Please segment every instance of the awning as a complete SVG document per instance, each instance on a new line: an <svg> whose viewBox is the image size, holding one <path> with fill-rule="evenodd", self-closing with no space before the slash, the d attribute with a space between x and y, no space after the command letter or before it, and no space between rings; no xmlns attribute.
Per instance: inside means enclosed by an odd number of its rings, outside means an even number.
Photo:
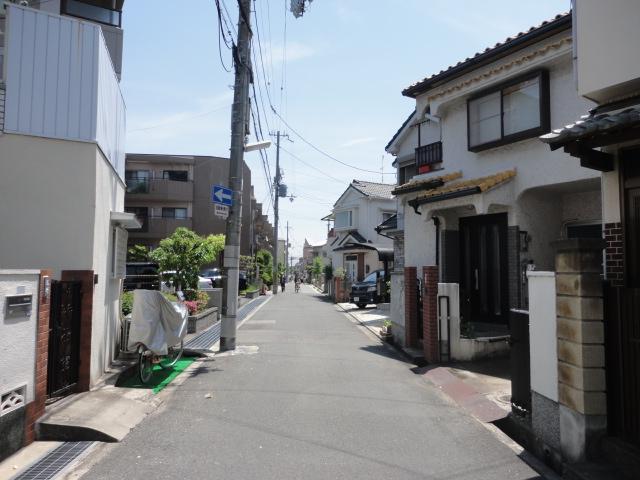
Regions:
<svg viewBox="0 0 640 480"><path fill-rule="evenodd" d="M514 169L497 173L493 175L450 183L428 191L425 194L407 202L414 210L419 215L418 207L424 204L437 202L441 201L485 192L509 181L516 176L516 170Z"/></svg>
<svg viewBox="0 0 640 480"><path fill-rule="evenodd" d="M127 229L134 229L142 227L142 223L138 219L135 214L127 212L111 212L110 219L111 217L111 222L119 225Z"/></svg>
<svg viewBox="0 0 640 480"><path fill-rule="evenodd" d="M614 169L614 155L594 149L600 147L623 142L640 139L640 105L613 112L587 115L583 116L574 123L541 136L539 138L550 146L551 150L555 150L564 147L565 152L580 159L583 167L590 168L601 171L610 171Z"/></svg>
<svg viewBox="0 0 640 480"><path fill-rule="evenodd" d="M335 249L332 251L345 251L368 250L373 250L378 252L378 256L380 261L393 261L394 257L394 253L393 249L394 248L376 244L350 242Z"/></svg>

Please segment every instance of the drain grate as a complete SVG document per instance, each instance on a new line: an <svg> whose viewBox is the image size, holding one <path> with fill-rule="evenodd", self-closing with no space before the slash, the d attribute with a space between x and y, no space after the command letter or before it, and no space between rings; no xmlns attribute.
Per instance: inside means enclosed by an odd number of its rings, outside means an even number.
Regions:
<svg viewBox="0 0 640 480"><path fill-rule="evenodd" d="M53 479L91 446L95 442L85 441L80 442L66 442L55 449L43 457L22 473L11 480L46 480Z"/></svg>
<svg viewBox="0 0 640 480"><path fill-rule="evenodd" d="M221 322L217 322L199 335L195 337L185 344L185 349L198 350L208 350L220 339L221 331ZM242 306L237 313L237 321L239 322L246 318L248 315L265 302L266 302L269 297L263 296L265 297L260 297Z"/></svg>

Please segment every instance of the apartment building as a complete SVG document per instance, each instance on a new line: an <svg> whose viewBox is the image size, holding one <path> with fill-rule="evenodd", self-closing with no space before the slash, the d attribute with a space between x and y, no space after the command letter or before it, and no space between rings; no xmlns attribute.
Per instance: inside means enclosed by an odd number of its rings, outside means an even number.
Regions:
<svg viewBox="0 0 640 480"><path fill-rule="evenodd" d="M179 227L189 228L201 235L225 233L226 220L216 216L212 196L212 186L228 184L229 159L221 157L181 155L127 154L125 176L127 187L125 198L125 210L136 215L142 224L141 228L131 231L129 238L129 245L140 244L155 248L163 238L169 236ZM251 205L256 205L251 184L251 172L245 162L243 169L243 203L241 245L241 255L251 255L254 251L254 213Z"/></svg>

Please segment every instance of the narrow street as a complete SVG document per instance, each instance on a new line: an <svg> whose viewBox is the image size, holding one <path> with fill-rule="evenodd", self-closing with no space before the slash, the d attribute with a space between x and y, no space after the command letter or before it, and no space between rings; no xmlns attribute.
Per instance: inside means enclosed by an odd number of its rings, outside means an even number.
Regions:
<svg viewBox="0 0 640 480"><path fill-rule="evenodd" d="M327 478L370 479L532 479L540 477L484 427L446 399L433 387L410 370L410 366L305 284L297 295L290 283L286 293L277 295L245 323L238 331L238 345L259 347L257 353L218 357L201 362L170 398L120 443L104 445L94 451L79 468L86 471L84 478L101 479L146 478L165 479L222 478L245 479Z"/></svg>

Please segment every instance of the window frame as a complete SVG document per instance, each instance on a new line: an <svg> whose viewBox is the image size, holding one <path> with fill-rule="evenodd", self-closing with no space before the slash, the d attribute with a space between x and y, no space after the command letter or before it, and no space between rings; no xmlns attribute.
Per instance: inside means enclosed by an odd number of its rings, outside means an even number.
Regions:
<svg viewBox="0 0 640 480"><path fill-rule="evenodd" d="M547 70L541 69L537 69L481 91L467 98L466 104L467 126L467 143L468 151L477 152L539 136L550 131L550 106L549 75ZM539 107L540 125L536 127L504 136L504 95L502 91L512 86L538 78L540 92L539 99ZM495 93L500 91L500 138L482 144L471 146L470 111L470 102Z"/></svg>
<svg viewBox="0 0 640 480"><path fill-rule="evenodd" d="M118 24L114 23L101 21L97 19L75 14L68 11L68 4L69 0L61 0L60 7L61 15L69 16L92 22L117 28L122 28L122 10L113 9L92 3L88 3L81 0L71 0L79 3L84 4L95 8L100 9L106 10L112 12L116 12L118 15Z"/></svg>
<svg viewBox="0 0 640 480"><path fill-rule="evenodd" d="M346 209L348 210L343 210L335 213L334 218L334 228L338 230L342 230L349 229L353 227L353 210L351 209ZM343 213L347 214L348 218L348 225L342 226L336 226L335 223L335 217L337 217L337 215L341 214Z"/></svg>

